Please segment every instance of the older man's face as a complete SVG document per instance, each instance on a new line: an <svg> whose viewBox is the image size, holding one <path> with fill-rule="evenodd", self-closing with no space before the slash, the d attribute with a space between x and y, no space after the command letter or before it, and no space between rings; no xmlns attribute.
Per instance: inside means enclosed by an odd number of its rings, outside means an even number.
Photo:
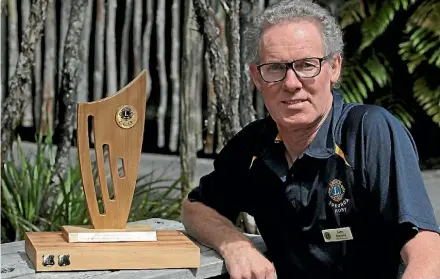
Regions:
<svg viewBox="0 0 440 279"><path fill-rule="evenodd" d="M332 102L331 85L337 81L339 76L341 64L341 59L339 55L335 59L331 58L327 61L322 62L321 72L316 76L312 78L298 78L295 74L292 69L289 69L284 80L276 82L265 82L260 75L255 64L249 66L255 83L258 89L262 92L267 109L279 126L289 129L295 129L309 126L317 121L327 112L330 107ZM260 64L276 62L286 62L311 57L316 57L320 58L325 55L324 48L318 24L308 21L302 20L297 22L280 24L269 27L265 30L260 42Z"/></svg>

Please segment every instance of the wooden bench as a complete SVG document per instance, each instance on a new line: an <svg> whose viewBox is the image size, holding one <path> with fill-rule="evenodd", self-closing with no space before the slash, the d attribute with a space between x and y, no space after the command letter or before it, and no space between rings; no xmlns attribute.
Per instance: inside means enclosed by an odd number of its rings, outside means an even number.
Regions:
<svg viewBox="0 0 440 279"><path fill-rule="evenodd" d="M56 279L60 278L81 279L85 278L108 279L112 278L117 279L122 279L126 278L133 279L175 279L214 278L227 272L222 258L216 251L193 240L200 248L201 256L201 266L197 269L171 269L149 270L134 270L71 272L42 272L36 273L24 250L24 241L1 244L1 278L34 279L43 279L47 278ZM184 231L183 225L179 222L156 218L130 223L133 224L147 224L156 230L180 230ZM247 235L261 252L265 252L266 247L260 235Z"/></svg>

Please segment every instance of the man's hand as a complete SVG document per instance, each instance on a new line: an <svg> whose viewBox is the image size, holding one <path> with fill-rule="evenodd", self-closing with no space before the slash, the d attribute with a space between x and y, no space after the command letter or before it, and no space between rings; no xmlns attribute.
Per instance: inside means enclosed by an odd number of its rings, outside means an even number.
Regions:
<svg viewBox="0 0 440 279"><path fill-rule="evenodd" d="M226 244L221 250L221 253L225 261L227 269L231 279L275 279L275 269L272 263L265 257L254 247L248 242L238 242Z"/></svg>
<svg viewBox="0 0 440 279"><path fill-rule="evenodd" d="M237 229L231 221L222 216L213 209L199 202L190 202L186 199L183 204L182 216L181 219L188 233L195 238L201 243L214 249L221 254L225 262L228 272L232 279L275 279L275 270L273 264L262 255L255 247L252 242Z"/></svg>

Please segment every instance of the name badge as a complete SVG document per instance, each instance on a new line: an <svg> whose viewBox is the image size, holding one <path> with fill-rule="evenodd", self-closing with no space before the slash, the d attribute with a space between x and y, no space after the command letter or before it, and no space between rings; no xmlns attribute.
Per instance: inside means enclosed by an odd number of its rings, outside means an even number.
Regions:
<svg viewBox="0 0 440 279"><path fill-rule="evenodd" d="M353 238L350 227L345 227L343 228L342 228L322 230L322 232L325 242L336 242L341 241L352 240Z"/></svg>

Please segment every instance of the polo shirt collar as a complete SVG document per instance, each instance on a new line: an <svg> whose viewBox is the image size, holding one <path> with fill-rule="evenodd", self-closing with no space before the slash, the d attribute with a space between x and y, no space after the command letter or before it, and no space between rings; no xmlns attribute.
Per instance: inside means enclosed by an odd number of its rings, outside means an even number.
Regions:
<svg viewBox="0 0 440 279"><path fill-rule="evenodd" d="M335 154L335 127L337 122L340 117L342 109L343 103L343 99L339 92L333 91L333 97L332 108L317 133L314 139L307 149L304 154L311 157L319 159L323 159L328 158L334 154ZM268 126L272 126L268 130L269 134L272 134L271 138L274 139L272 143L278 144L282 144L282 139L278 133L277 127L275 122L268 116L270 122L273 122Z"/></svg>

